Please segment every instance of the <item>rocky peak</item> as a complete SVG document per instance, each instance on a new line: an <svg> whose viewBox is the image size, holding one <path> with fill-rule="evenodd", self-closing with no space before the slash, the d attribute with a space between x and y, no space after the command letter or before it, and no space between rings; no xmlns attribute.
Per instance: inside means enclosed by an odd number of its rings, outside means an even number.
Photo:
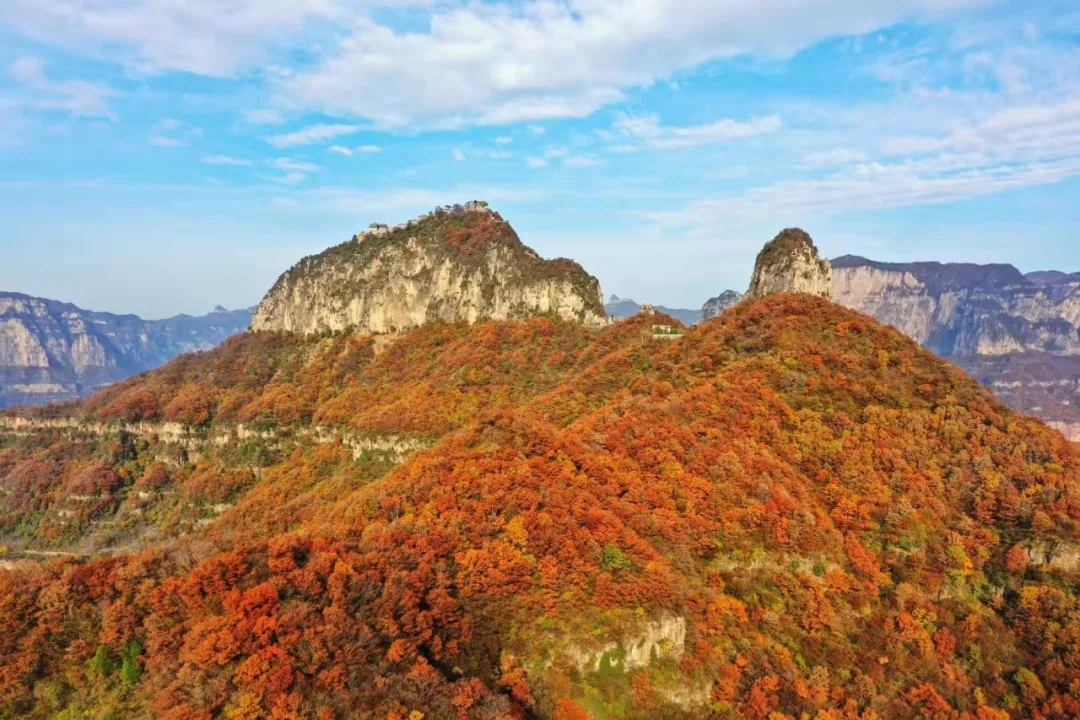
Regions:
<svg viewBox="0 0 1080 720"><path fill-rule="evenodd" d="M776 293L805 293L832 299L831 265L827 260L821 259L811 237L802 229L790 228L784 230L764 247L757 258L750 286L746 295L753 297L763 297Z"/></svg>
<svg viewBox="0 0 1080 720"><path fill-rule="evenodd" d="M543 313L592 325L605 324L606 318L599 282L570 259L545 260L521 242L511 225L481 201L463 205L447 206L400 225L373 224L371 230L313 257L306 258L282 275L260 304L252 323L252 329L306 332L354 328L362 332L392 332L436 321L453 322L519 318Z"/></svg>
<svg viewBox="0 0 1080 720"><path fill-rule="evenodd" d="M701 310L701 318L703 321L717 316L737 304L744 298L743 294L733 290L727 290L716 297L709 299L703 306Z"/></svg>

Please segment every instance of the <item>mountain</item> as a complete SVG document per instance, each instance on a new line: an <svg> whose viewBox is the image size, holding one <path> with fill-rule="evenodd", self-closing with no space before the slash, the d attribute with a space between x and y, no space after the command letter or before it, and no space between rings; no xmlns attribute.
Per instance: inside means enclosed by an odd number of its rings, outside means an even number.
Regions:
<svg viewBox="0 0 1080 720"><path fill-rule="evenodd" d="M703 306L700 313L702 319L706 320L719 315L743 300L745 296L741 293L731 290L727 290L716 297L708 300Z"/></svg>
<svg viewBox="0 0 1080 720"><path fill-rule="evenodd" d="M806 293L828 298L832 297L831 267L828 261L820 258L818 251L809 235L803 230L796 228L787 228L769 242L757 257L747 296L752 297L762 297L779 292Z"/></svg>
<svg viewBox="0 0 1080 720"><path fill-rule="evenodd" d="M606 322L599 282L571 260L544 260L522 243L510 225L482 202L443 208L394 228L380 225L314 257L306 258L283 275L258 306L252 324L253 329L313 332L351 327L359 331L390 332L418 326L426 322L516 318L546 313L596 326Z"/></svg>
<svg viewBox="0 0 1080 720"><path fill-rule="evenodd" d="M0 424L0 536L9 569L0 571L0 717L271 717L440 719L465 718L953 718L961 720L1075 716L1080 710L1080 451L1039 421L1013 412L971 378L892 328L814 295L781 293L747 300L705 323L658 337L656 325L680 327L676 319L653 313L598 327L553 316L427 324L398 334L250 332L69 405L9 411Z"/></svg>
<svg viewBox="0 0 1080 720"><path fill-rule="evenodd" d="M146 321L133 315L118 315L84 310L71 304L14 293L0 293L0 407L25 404L38 404L75 398L92 392L109 384L161 365L180 354L214 347L249 324L253 310L228 311L219 307L209 315L198 317L181 315L163 320Z"/></svg>
<svg viewBox="0 0 1080 720"><path fill-rule="evenodd" d="M1045 418L1072 438L1080 439L1080 275L1053 271L1024 274L1011 265L946 264L925 262L900 264L875 262L861 257L847 256L833 260L833 290L838 303L871 315L895 327L944 358L954 361L1000 393L1014 408Z"/></svg>
<svg viewBox="0 0 1080 720"><path fill-rule="evenodd" d="M608 316L617 319L623 319L635 316L641 312L642 306L633 300L611 295L605 305L605 310ZM688 309L670 308L663 306L655 306L656 311L665 315L675 318L684 325L691 326L701 321L701 315L700 311Z"/></svg>
<svg viewBox="0 0 1080 720"><path fill-rule="evenodd" d="M893 325L943 357L1008 354L1030 352L1070 355L1080 354L1080 276L1053 272L1024 275L1012 265L987 265L920 263L896 264L875 262L858 257L846 256L833 261L835 294L839 303L868 313Z"/></svg>

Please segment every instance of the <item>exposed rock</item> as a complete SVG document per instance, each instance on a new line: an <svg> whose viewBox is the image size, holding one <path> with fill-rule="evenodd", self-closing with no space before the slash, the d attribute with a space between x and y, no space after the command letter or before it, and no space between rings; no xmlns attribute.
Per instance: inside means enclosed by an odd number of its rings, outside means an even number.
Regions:
<svg viewBox="0 0 1080 720"><path fill-rule="evenodd" d="M609 642L595 648L588 649L572 646L566 648L565 653L581 671L598 672L606 660L614 668L626 671L647 667L656 657L681 657L684 651L686 632L686 620L682 617L668 616L646 624L639 633L620 642Z"/></svg>
<svg viewBox="0 0 1080 720"><path fill-rule="evenodd" d="M562 318L597 326L607 322L598 280L568 259L544 260L521 242L512 228L498 214L478 205L437 211L395 228L379 226L353 240L305 259L281 276L257 309L251 326L255 330L281 330L307 333L354 328L363 332L392 332L435 321L474 322L483 319L511 319L549 313Z"/></svg>
<svg viewBox="0 0 1080 720"><path fill-rule="evenodd" d="M760 298L777 293L804 293L832 298L831 263L820 258L817 249L809 235L801 229L790 228L783 231L765 246L758 256L747 295Z"/></svg>
<svg viewBox="0 0 1080 720"><path fill-rule="evenodd" d="M984 265L925 263L894 264L874 262L861 257L845 256L833 261L833 290L836 301L890 324L943 357L1040 352L1065 355L1080 354L1080 277L1053 272L1023 275L1012 265Z"/></svg>
<svg viewBox="0 0 1080 720"><path fill-rule="evenodd" d="M728 309L734 306L744 298L743 294L733 290L727 290L720 295L710 299L704 304L700 312L702 321L718 316Z"/></svg>
<svg viewBox="0 0 1080 720"><path fill-rule="evenodd" d="M227 311L221 310L202 317L182 315L164 320L147 321L135 316L86 311L71 304L14 293L0 293L0 407L21 404L37 404L80 397L109 384L158 366L183 353L212 348L248 325L252 310Z"/></svg>
<svg viewBox="0 0 1080 720"><path fill-rule="evenodd" d="M861 257L845 256L833 261L833 292L836 301L893 326L937 354L960 365L1018 411L1036 415L1075 440L1080 440L1080 275L1051 271L1023 274L1011 265L946 264L927 262L897 264L876 262Z"/></svg>
<svg viewBox="0 0 1080 720"><path fill-rule="evenodd" d="M156 423L152 422L114 423L90 422L68 417L47 419L27 418L14 415L0 417L0 435L8 433L19 437L42 431L69 431L75 434L102 437L112 437L124 434L195 450L208 443L217 446L234 446L241 442L255 440L270 443L292 441L298 438L308 439L318 444L340 443L351 450L355 460L367 453L376 453L396 463L401 461L410 454L431 447L431 441L395 435L381 435L355 434L332 427L315 425L281 432L275 429L256 429L243 424L215 426L212 430L207 431L177 422Z"/></svg>

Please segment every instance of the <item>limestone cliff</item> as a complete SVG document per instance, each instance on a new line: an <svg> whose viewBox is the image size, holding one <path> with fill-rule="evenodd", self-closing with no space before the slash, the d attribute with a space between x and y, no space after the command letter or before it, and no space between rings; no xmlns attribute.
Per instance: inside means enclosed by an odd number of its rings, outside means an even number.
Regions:
<svg viewBox="0 0 1080 720"><path fill-rule="evenodd" d="M747 296L760 298L776 293L805 293L832 298L831 270L829 262L820 258L817 249L809 235L801 229L790 228L783 231L765 246L758 255Z"/></svg>
<svg viewBox="0 0 1080 720"><path fill-rule="evenodd" d="M280 277L258 307L251 326L255 330L278 330L308 333L351 328L366 332L392 332L434 321L473 322L483 319L511 319L546 313L587 324L601 325L607 322L599 282L571 260L544 260L521 242L512 228L500 215L476 203L440 210L394 228L378 225L350 241L303 260Z"/></svg>
<svg viewBox="0 0 1080 720"><path fill-rule="evenodd" d="M1066 355L1080 354L1080 277L1057 273L1035 273L1025 276L1012 265L983 265L924 263L895 264L874 262L861 257L846 256L833 261L833 290L836 301L894 326L943 357L1041 352Z"/></svg>
<svg viewBox="0 0 1080 720"><path fill-rule="evenodd" d="M861 257L845 256L833 261L833 293L836 301L894 326L932 351L959 364L1017 410L1039 416L1075 440L1080 440L1080 275L1053 271L1024 274L1011 265L946 264L925 262L899 264L875 262Z"/></svg>
<svg viewBox="0 0 1080 720"><path fill-rule="evenodd" d="M716 297L709 299L703 306L700 312L703 321L719 315L739 302L744 298L744 295L736 291L728 290Z"/></svg>
<svg viewBox="0 0 1080 720"><path fill-rule="evenodd" d="M71 304L14 293L0 293L0 407L21 404L38 404L78 397L120 380L160 365L182 353L209 349L246 326L251 316L251 310L229 311L220 310L203 317L179 316L165 320L147 321L133 315L116 315L83 310Z"/></svg>

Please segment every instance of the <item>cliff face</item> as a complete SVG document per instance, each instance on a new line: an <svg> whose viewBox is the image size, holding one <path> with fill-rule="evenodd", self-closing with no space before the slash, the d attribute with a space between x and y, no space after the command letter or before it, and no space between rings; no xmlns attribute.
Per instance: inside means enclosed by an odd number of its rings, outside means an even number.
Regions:
<svg viewBox="0 0 1080 720"><path fill-rule="evenodd" d="M1067 355L1080 354L1080 277L1054 273L1035 273L1025 276L1009 265L944 265L937 263L887 264L848 255L833 261L833 292L837 302L875 317L894 326L943 357L978 355L1001 355L1025 352L1042 352Z"/></svg>
<svg viewBox="0 0 1080 720"><path fill-rule="evenodd" d="M930 350L963 366L1018 410L1034 414L1055 425L1073 439L1080 440L1080 285L1080 274L1069 275L1055 271L1024 274L1011 265L988 265L921 263L894 264L876 262L859 257L847 256L833 260L833 291L836 302L872 316L899 329Z"/></svg>
<svg viewBox="0 0 1080 720"><path fill-rule="evenodd" d="M731 290L727 290L716 297L708 300L703 306L701 310L701 318L703 321L719 315L739 302L744 298L744 294Z"/></svg>
<svg viewBox="0 0 1080 720"><path fill-rule="evenodd" d="M146 321L133 315L117 315L87 311L70 304L13 293L0 293L0 407L67 400L92 392L106 385L158 366L183 353L211 348L246 326L251 316L251 310L228 311L220 310L203 317L180 316L164 320Z"/></svg>
<svg viewBox="0 0 1080 720"><path fill-rule="evenodd" d="M800 229L785 229L766 245L758 255L747 296L758 298L777 293L803 293L832 298L831 270L829 262L820 258L817 249L809 235Z"/></svg>
<svg viewBox="0 0 1080 720"><path fill-rule="evenodd" d="M487 208L442 209L394 229L379 226L317 256L306 258L283 275L260 303L251 325L254 330L281 330L308 333L352 327L364 332L392 332L435 321L472 322L482 319L512 319L546 313L591 325L603 325L606 319L599 282L571 260L545 261L522 243L508 223Z"/></svg>

